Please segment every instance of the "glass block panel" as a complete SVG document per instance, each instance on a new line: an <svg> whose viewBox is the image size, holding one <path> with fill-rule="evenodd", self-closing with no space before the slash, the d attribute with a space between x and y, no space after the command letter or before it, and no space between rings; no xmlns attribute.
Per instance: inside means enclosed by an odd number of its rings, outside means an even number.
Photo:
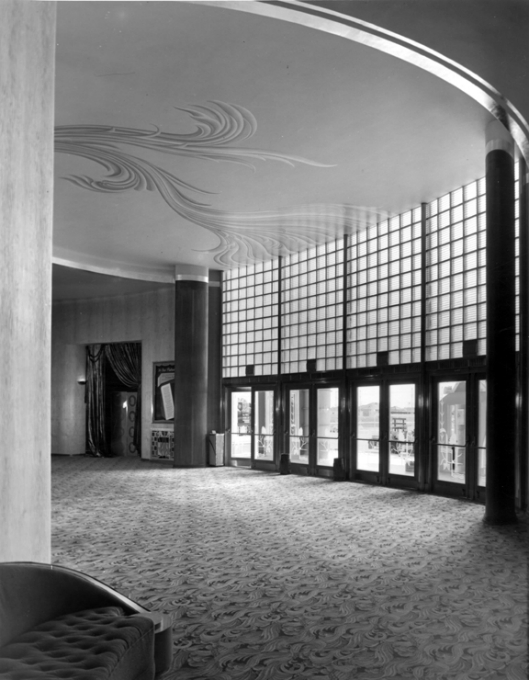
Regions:
<svg viewBox="0 0 529 680"><path fill-rule="evenodd" d="M369 260L368 280L369 286L358 284L353 287L353 281L349 276L347 300L358 299L358 309L366 309L377 316L378 324L371 318L365 334L357 334L357 338L364 337L368 340L366 344L347 339L347 356L356 356L355 366L376 365L376 352L391 350L394 364L404 360L408 363L413 359L409 348L412 343L411 329L413 320L420 329L421 301L421 276L420 229L421 209L417 208L378 224L378 234L373 228L372 245L368 243L367 252L378 255L378 266L374 267L374 258ZM363 253L358 255L356 263L352 261L356 254L349 247L347 271L361 270ZM368 322L359 315L357 315L357 330ZM406 319L406 329L401 331L399 319ZM420 360L419 356L415 353L415 360ZM413 219L420 224L414 226Z"/></svg>
<svg viewBox="0 0 529 680"><path fill-rule="evenodd" d="M222 299L223 348L222 353L223 361L222 373L224 377L240 377L246 375L246 364L254 364L256 375L267 375L276 374L278 358L277 335L278 320L277 315L277 305L271 305L271 295L264 289L263 280L277 285L279 273L277 260L266 263L266 277L265 273L265 263L249 267L242 267L223 273ZM263 352L263 323L269 329L276 329L274 337L267 338L266 351Z"/></svg>
<svg viewBox="0 0 529 680"><path fill-rule="evenodd" d="M284 257L281 273L283 289L288 288L295 294L296 306L304 315L298 326L288 314L283 313L281 320L283 344L286 337L297 337L301 347L306 348L300 351L299 356L282 357L282 373L296 372L301 362L301 370L305 371L304 361L317 358L317 370L342 368L342 332L325 333L326 330L342 329L343 323L343 250L344 242L342 238L339 248L335 241L296 254L295 258L300 272L309 272L298 277L294 275L293 256ZM348 309L352 314L359 308L355 301L359 296L365 298L364 292L367 287L367 243L359 236L351 241L357 241L358 245L348 247L350 260L348 264ZM354 324L356 338L358 329L358 321L355 317ZM352 261L351 253L356 254L356 258ZM361 266L357 267L360 258Z"/></svg>
<svg viewBox="0 0 529 680"><path fill-rule="evenodd" d="M427 335L427 360L462 357L462 339L474 339L478 336L484 340L486 311L484 302L485 287L479 288L480 271L485 271L485 182L483 178L451 193L450 211L446 196L429 204L429 235L426 247L427 275L426 306L427 312L426 327L432 329L439 326L442 330L437 337L432 332ZM478 327L477 319L483 319L483 325ZM483 301L482 307L476 306L479 300ZM447 247L451 248L447 257ZM442 313L437 316L437 309Z"/></svg>

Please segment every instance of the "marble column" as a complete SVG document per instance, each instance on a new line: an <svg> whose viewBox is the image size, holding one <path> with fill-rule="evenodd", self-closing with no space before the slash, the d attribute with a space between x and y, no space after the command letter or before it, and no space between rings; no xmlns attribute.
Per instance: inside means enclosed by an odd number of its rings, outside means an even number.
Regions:
<svg viewBox="0 0 529 680"><path fill-rule="evenodd" d="M206 436L208 427L208 268L188 265L176 265L175 270L175 410L174 433L175 442L174 467L201 467L206 465Z"/></svg>
<svg viewBox="0 0 529 680"><path fill-rule="evenodd" d="M491 524L504 524L516 522L515 503L516 431L516 394L517 388L515 342L515 232L514 209L514 144L509 132L499 121L494 121L487 126L486 167L486 195L487 315L487 355L486 374L487 378L486 491L486 509L484 521Z"/></svg>
<svg viewBox="0 0 529 680"><path fill-rule="evenodd" d="M2 153L0 168L0 220L1 238L0 259L0 383L2 404L0 418L0 561L23 560L49 562L51 554L51 504L50 497L51 433L50 386L51 364L51 286L55 35L55 3L3 0L0 4L0 146Z"/></svg>

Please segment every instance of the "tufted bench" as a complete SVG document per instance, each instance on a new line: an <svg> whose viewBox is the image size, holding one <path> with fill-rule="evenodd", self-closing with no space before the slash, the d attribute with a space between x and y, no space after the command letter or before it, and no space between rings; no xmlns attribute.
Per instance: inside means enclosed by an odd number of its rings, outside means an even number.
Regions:
<svg viewBox="0 0 529 680"><path fill-rule="evenodd" d="M0 680L47 680L64 678L70 680L151 680L170 666L172 652L172 644L169 618L165 615L148 611L95 579L67 568L31 563L2 563L0 567Z"/></svg>

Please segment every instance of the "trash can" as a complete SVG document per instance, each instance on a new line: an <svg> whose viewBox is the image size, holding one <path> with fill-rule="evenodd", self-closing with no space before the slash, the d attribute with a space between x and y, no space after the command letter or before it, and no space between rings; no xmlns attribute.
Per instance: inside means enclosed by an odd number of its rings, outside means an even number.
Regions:
<svg viewBox="0 0 529 680"><path fill-rule="evenodd" d="M211 466L224 466L224 434L220 433L211 433L207 435L208 464Z"/></svg>
<svg viewBox="0 0 529 680"><path fill-rule="evenodd" d="M289 453L282 453L280 457L280 463L279 474L282 475L290 474L290 458Z"/></svg>

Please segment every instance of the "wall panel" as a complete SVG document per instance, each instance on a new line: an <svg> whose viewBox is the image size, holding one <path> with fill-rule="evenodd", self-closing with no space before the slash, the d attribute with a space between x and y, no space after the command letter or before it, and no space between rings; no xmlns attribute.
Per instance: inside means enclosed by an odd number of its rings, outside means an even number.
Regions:
<svg viewBox="0 0 529 680"><path fill-rule="evenodd" d="M173 286L148 293L87 300L58 302L53 307L52 400L54 404L52 430L53 453L77 454L85 451L85 426L84 394L77 382L81 360L86 344L118 342L142 342L142 457L150 457L150 435L152 419L152 366L154 361L172 361L174 357L174 291Z"/></svg>

